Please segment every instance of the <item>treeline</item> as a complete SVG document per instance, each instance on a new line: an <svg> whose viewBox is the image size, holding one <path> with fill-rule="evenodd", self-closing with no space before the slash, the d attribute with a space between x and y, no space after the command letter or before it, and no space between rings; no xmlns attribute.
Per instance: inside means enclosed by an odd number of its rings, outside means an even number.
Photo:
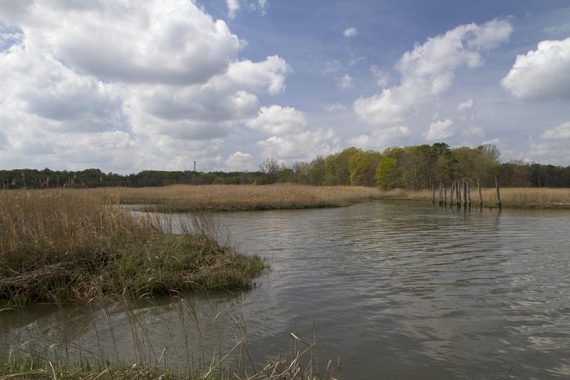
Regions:
<svg viewBox="0 0 570 380"><path fill-rule="evenodd" d="M366 151L352 147L330 156L317 158L309 162L299 162L290 167L278 167L273 160L266 160L262 166L263 171L269 174L269 180L315 185L352 185L375 186L388 190L396 188L413 189L428 189L441 183L449 185L453 180L464 179L479 180L482 186L490 187L495 185L495 176L503 187L570 187L570 167L566 167L518 162L500 163L500 151L492 144L482 145L476 148L465 147L451 148L446 143L437 143L432 145L422 145L388 148L382 152L374 151Z"/></svg>
<svg viewBox="0 0 570 380"><path fill-rule="evenodd" d="M113 173L105 173L98 169L90 169L79 171L55 171L47 169L42 170L26 169L16 170L0 170L0 188L8 189L25 188L83 188L106 187L131 187L164 186L176 184L193 184L197 185L210 184L242 184L267 183L267 176L262 172L205 172L183 171L142 171L136 174L124 175Z"/></svg>
<svg viewBox="0 0 570 380"><path fill-rule="evenodd" d="M145 171L128 175L105 173L98 169L89 169L81 171L69 171L35 170L31 169L0 171L0 184L6 189L16 188L109 187L118 186L129 187L162 186L177 184L252 184L293 183L313 185L347 185L376 186L386 190L397 188L414 189L425 189L441 183L449 184L456 179L480 180L482 186L495 186L495 176L503 187L570 187L570 167L515 162L503 163L499 161L500 153L494 145L482 145L476 148L465 147L451 148L445 143L388 148L382 152L367 151L352 147L330 156L316 158L309 162L298 162L290 166L281 165L274 159L266 159L257 172L228 172L162 171Z"/></svg>

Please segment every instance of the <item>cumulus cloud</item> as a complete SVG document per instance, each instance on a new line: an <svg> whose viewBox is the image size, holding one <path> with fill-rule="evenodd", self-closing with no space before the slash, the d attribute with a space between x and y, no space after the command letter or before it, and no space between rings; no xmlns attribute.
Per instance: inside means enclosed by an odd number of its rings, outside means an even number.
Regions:
<svg viewBox="0 0 570 380"><path fill-rule="evenodd" d="M338 78L337 79L337 84L340 88L345 89L353 87L353 78L348 74L346 74Z"/></svg>
<svg viewBox="0 0 570 380"><path fill-rule="evenodd" d="M236 55L240 47L240 41L221 20L214 20L190 1L115 1L104 0L96 2L40 1L29 1L29 6L23 8L12 18L3 18L4 11L13 5L10 1L0 4L0 22L7 24L14 20L25 35L26 46L50 52L78 73L92 75L107 81L184 84L201 82L213 75L224 71L228 64Z"/></svg>
<svg viewBox="0 0 570 380"><path fill-rule="evenodd" d="M166 169L187 168L188 162L199 159L201 163L223 167L226 161L220 154L224 137L241 125L260 116L260 94L275 95L285 90L285 78L291 67L281 58L273 55L259 62L237 59L242 43L222 20L215 20L192 1L156 0L142 2L131 0L120 1L102 0L90 2L64 1L8 1L0 2L0 120L6 154L0 155L0 165L11 167L22 165L14 157L26 157L27 165L66 167L70 165L100 166L114 170L137 170L150 167Z"/></svg>
<svg viewBox="0 0 570 380"><path fill-rule="evenodd" d="M547 130L542 134L541 138L545 140L570 140L570 122L566 122L559 125L553 128Z"/></svg>
<svg viewBox="0 0 570 380"><path fill-rule="evenodd" d="M389 74L380 68L380 67L373 65L370 67L370 71L376 79L377 85L381 87L385 87L388 83L389 79Z"/></svg>
<svg viewBox="0 0 570 380"><path fill-rule="evenodd" d="M8 52L0 55L0 82L3 90L0 94L0 102L3 106L0 113L6 112L19 117L21 121L41 118L45 119L45 128L62 130L67 132L94 131L101 131L121 128L122 118L122 107L119 96L112 85L106 84L90 76L82 76L69 69L49 54L43 52L33 51L22 45L13 45Z"/></svg>
<svg viewBox="0 0 570 380"><path fill-rule="evenodd" d="M284 161L311 160L319 155L329 155L339 150L339 139L332 129L319 129L312 131L308 130L297 134L292 134L280 136L272 136L257 143L262 149L262 153L263 157L271 157Z"/></svg>
<svg viewBox="0 0 570 380"><path fill-rule="evenodd" d="M501 82L502 86L513 95L518 98L533 99L541 99L557 98L570 99L570 38L563 40L543 41L539 43L537 49L522 55L518 55L514 64L509 73L505 76Z"/></svg>
<svg viewBox="0 0 570 380"><path fill-rule="evenodd" d="M425 133L424 137L430 141L443 140L447 139L451 137L455 134L455 128L452 121L448 119L436 121L430 124L429 130Z"/></svg>
<svg viewBox="0 0 570 380"><path fill-rule="evenodd" d="M225 162L225 166L226 170L231 171L244 171L251 170L255 169L253 162L253 158L254 158L252 154L246 153L240 151L236 151L231 155L228 158Z"/></svg>
<svg viewBox="0 0 570 380"><path fill-rule="evenodd" d="M303 113L291 107L282 107L277 105L273 105L269 107L261 107L257 117L248 121L247 124L250 128L265 132L270 134L279 135L288 134L293 132L302 130L307 126L307 122Z"/></svg>
<svg viewBox="0 0 570 380"><path fill-rule="evenodd" d="M452 84L456 70L465 66L471 68L481 65L483 61L481 52L494 48L500 43L508 39L512 31L512 26L508 21L500 20L494 20L482 25L468 24L459 26L441 35L428 39L425 43L416 45L413 50L406 52L400 59L396 67L402 77L400 85L384 89L378 94L368 97L361 97L354 102L354 109L358 117L363 121L386 126L402 122L405 115L419 105L427 102L445 92Z"/></svg>
<svg viewBox="0 0 570 380"><path fill-rule="evenodd" d="M473 108L474 106L474 101L473 99L469 99L461 103L457 106L457 110L458 112L462 112Z"/></svg>
<svg viewBox="0 0 570 380"><path fill-rule="evenodd" d="M343 33L344 37L348 38L352 38L357 36L358 32L356 28L354 27L350 27L346 29L345 29Z"/></svg>
<svg viewBox="0 0 570 380"><path fill-rule="evenodd" d="M348 107L345 105L339 102L336 103L331 105L330 105L325 109L329 112L344 112L348 110Z"/></svg>
<svg viewBox="0 0 570 380"><path fill-rule="evenodd" d="M235 18L240 9L240 5L239 0L226 0L226 4L228 9L228 17L231 19Z"/></svg>
<svg viewBox="0 0 570 380"><path fill-rule="evenodd" d="M263 12L266 10L268 1L266 0L258 0L258 5L263 14Z"/></svg>
<svg viewBox="0 0 570 380"><path fill-rule="evenodd" d="M363 134L350 139L349 140L349 144L353 146L365 149L373 149L380 150L387 147L389 143L395 140L405 138L411 135L410 129L405 126L399 126L397 127L391 127L374 131L370 134Z"/></svg>

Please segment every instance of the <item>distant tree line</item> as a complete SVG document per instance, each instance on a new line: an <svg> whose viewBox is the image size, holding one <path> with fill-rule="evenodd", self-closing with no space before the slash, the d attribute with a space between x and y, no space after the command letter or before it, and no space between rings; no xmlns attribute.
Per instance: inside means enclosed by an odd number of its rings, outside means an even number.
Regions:
<svg viewBox="0 0 570 380"><path fill-rule="evenodd" d="M250 184L267 182L266 174L262 172L205 172L183 171L142 171L136 174L124 175L113 173L105 173L98 169L88 169L80 171L55 171L48 169L41 170L27 169L20 169L16 170L0 170L0 189L31 188L83 188L106 187L130 187L163 186L177 184L193 184L197 185L210 184Z"/></svg>
<svg viewBox="0 0 570 380"><path fill-rule="evenodd" d="M376 186L386 190L397 188L412 189L424 189L440 183L450 184L452 180L461 179L480 180L482 186L494 186L496 176L503 187L570 187L570 167L515 162L503 163L499 161L500 153L494 145L482 145L476 148L465 147L451 148L445 143L389 148L381 152L351 147L330 156L316 158L309 162L298 162L290 166L281 165L274 159L266 159L255 172L207 172L185 171L142 171L136 174L124 175L113 173L105 173L98 169L90 169L79 171L61 171L24 169L0 171L0 186L6 189L19 188L60 188L64 187L79 188L124 186L129 187L162 186L176 184L254 184L291 183L314 185L347 185Z"/></svg>
<svg viewBox="0 0 570 380"><path fill-rule="evenodd" d="M264 173L272 172L267 181L290 182L313 185L349 185L376 186L386 190L397 188L412 189L425 189L441 183L448 185L454 180L468 179L479 180L482 186L495 186L495 176L503 187L570 187L570 167L515 162L503 163L499 161L500 153L496 146L491 144L482 145L475 148L466 147L450 148L446 143L438 143L431 145L422 145L389 148L381 152L371 150L367 151L352 147L330 156L316 158L309 162L298 162L289 167L283 166L279 167L274 160L267 160L262 167ZM269 172L268 167L274 168Z"/></svg>

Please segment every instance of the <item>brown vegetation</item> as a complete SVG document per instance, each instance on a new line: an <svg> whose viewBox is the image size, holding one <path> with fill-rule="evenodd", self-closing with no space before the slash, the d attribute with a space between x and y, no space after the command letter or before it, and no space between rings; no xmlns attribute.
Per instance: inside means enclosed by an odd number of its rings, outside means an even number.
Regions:
<svg viewBox="0 0 570 380"><path fill-rule="evenodd" d="M570 208L570 189L546 188L501 188L501 196L502 206L508 208ZM417 191L409 190L398 189L382 192L381 199L388 199L419 200L432 200L432 190L423 190ZM496 192L496 188L483 188L482 193L483 203L484 207L494 207L497 203ZM479 203L479 195L475 188L471 188L471 199L473 203ZM436 202L439 196L436 192Z"/></svg>
<svg viewBox="0 0 570 380"><path fill-rule="evenodd" d="M134 296L200 290L222 290L248 288L250 279L260 274L264 266L262 259L238 255L231 247L221 246L204 227L209 225L198 219L191 220L175 235L172 227L155 215L134 215L120 207L112 197L84 190L38 190L32 191L13 190L0 192L0 301L11 303L89 301L100 297L126 294Z"/></svg>
<svg viewBox="0 0 570 380"><path fill-rule="evenodd" d="M237 210L293 209L343 206L357 202L375 199L379 199L381 193L378 189L366 187L346 186L312 186L282 184L261 186L251 185L207 185L203 186L181 185L148 188L111 188L92 190L120 199L120 203L135 204L152 204L157 205L159 210L175 211L206 210L214 211Z"/></svg>

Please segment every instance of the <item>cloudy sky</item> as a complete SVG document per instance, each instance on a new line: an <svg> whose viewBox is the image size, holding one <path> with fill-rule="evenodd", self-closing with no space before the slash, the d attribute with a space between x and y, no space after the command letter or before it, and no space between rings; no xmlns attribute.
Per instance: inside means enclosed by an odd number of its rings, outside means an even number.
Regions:
<svg viewBox="0 0 570 380"><path fill-rule="evenodd" d="M189 170L197 160L199 170L255 170L265 158L273 157L286 164L333 153L350 146L380 150L390 146L445 142L452 146L496 143L504 159L570 165L570 1L491 0L491 1L417 0L380 1L287 0L0 0L0 169L24 168L81 169L93 167L126 174L146 169Z"/></svg>

